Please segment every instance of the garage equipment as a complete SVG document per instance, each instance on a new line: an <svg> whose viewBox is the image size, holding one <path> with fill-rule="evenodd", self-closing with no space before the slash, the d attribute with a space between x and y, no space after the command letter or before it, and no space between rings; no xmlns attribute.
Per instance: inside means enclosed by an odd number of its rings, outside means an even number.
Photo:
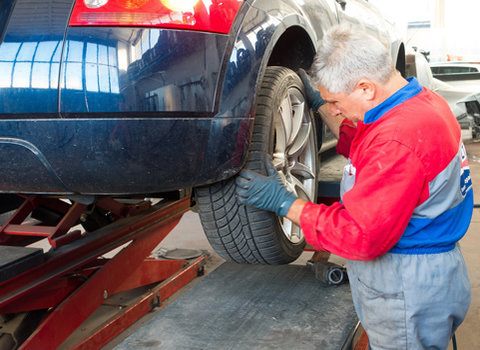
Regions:
<svg viewBox="0 0 480 350"><path fill-rule="evenodd" d="M317 280L327 285L339 285L344 283L348 281L348 279L345 267L339 265L331 262L326 261L314 262L310 261L306 263L312 270Z"/></svg>
<svg viewBox="0 0 480 350"><path fill-rule="evenodd" d="M185 256L183 251L161 253L167 260L149 257L153 249L167 236L190 206L190 197L162 200L154 205L148 201L124 201L106 197L84 205L85 198L68 202L58 199L33 195L22 197L19 206L4 221L0 234L0 349L11 349L20 344L20 349L95 349L103 346L196 277L203 274L207 256L204 252L198 257ZM316 252L307 266L266 266L225 263L163 310L146 326L120 344L118 348L139 348L162 344L162 349L188 348L190 344L204 344L206 348L221 348L228 344L241 344L253 348L267 344L277 344L277 348L298 348L298 344L316 344L323 349L368 349L368 340L355 316L348 286L342 284L346 278L345 269L328 262L329 253ZM321 202L331 202L339 193L332 190L336 183L319 183ZM102 307L110 310L90 331L81 330ZM46 237L51 249L45 252L39 247L26 247ZM136 289L136 293L125 303L122 294ZM332 286L324 289L315 277Z"/></svg>
<svg viewBox="0 0 480 350"><path fill-rule="evenodd" d="M276 266L224 263L206 276L197 284L158 313L154 317L115 347L116 350L157 348L169 350L174 349L307 349L364 350L368 349L368 339L356 316L348 285L342 283L346 277L344 268L329 262L329 252L315 252L307 266L295 265L286 265ZM338 183L332 178L328 183L319 183L319 196L322 202L331 202L339 198ZM318 278L331 285L326 288L319 282ZM317 273L312 275L312 267Z"/></svg>
<svg viewBox="0 0 480 350"><path fill-rule="evenodd" d="M5 349L13 348L24 341L19 349L56 349L95 310L113 294L162 281L128 306L117 307L118 311L99 326L88 337L69 347L77 349L101 347L138 319L160 304L177 290L202 273L206 254L192 260L180 259L159 260L148 257L154 248L167 236L190 206L190 198L160 201L157 205L142 201L128 204L109 198L96 201L90 216L88 205L77 202L68 203L57 199L30 195L6 221L0 230L0 311L2 324L0 342L0 348ZM47 237L52 249L44 254L42 249L24 247L29 244ZM75 228L77 223L93 226L106 219L112 223L89 232ZM44 222L34 221L30 217L44 217ZM108 253L116 255L108 259L103 256ZM113 250L121 246L116 254Z"/></svg>

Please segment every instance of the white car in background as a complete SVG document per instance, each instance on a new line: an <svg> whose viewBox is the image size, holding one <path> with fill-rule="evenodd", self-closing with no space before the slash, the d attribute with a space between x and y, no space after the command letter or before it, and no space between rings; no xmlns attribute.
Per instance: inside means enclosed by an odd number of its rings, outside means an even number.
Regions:
<svg viewBox="0 0 480 350"><path fill-rule="evenodd" d="M473 62L454 61L450 62L439 62L429 64L434 78L446 82L455 87L475 90L476 91L480 91L480 62Z"/></svg>
<svg viewBox="0 0 480 350"><path fill-rule="evenodd" d="M470 77L475 77L475 73L480 74L480 62L451 61L446 62L442 62L432 63L430 65L433 75L437 78L441 80L460 80L457 78L472 76Z"/></svg>
<svg viewBox="0 0 480 350"><path fill-rule="evenodd" d="M477 65L479 69L478 73L473 72L469 73L469 79L461 80L462 73L454 74L455 70L448 70L447 68L452 66L460 69L461 65L456 63L446 64L429 64L426 59L421 53L415 52L406 55L406 76L416 76L420 84L439 94L446 99L457 119L462 129L471 129L473 139L479 134L480 124L480 115L478 115L478 108L480 101L480 80L471 79L472 74L477 74L480 78L480 64ZM448 80L448 83L437 78L438 75L433 73L433 71L440 72L445 76L451 71L451 77L443 80ZM446 68L442 70L436 68L440 67ZM472 64L469 68L475 68ZM463 77L468 77L464 74Z"/></svg>
<svg viewBox="0 0 480 350"><path fill-rule="evenodd" d="M446 99L452 109L459 100L473 93L480 91L480 85L478 89L472 89L469 85L461 86L456 86L436 78L431 69L431 67L422 53L414 52L416 53L410 53L406 55L406 76L415 76L418 80L420 84L441 95Z"/></svg>

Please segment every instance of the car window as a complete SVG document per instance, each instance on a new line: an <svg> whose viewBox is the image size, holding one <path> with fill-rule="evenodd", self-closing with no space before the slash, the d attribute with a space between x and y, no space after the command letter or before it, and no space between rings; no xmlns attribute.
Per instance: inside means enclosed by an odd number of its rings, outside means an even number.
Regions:
<svg viewBox="0 0 480 350"><path fill-rule="evenodd" d="M431 67L432 72L435 74L458 74L467 73L478 72L478 69L474 67L453 66L452 66L444 66L440 67Z"/></svg>
<svg viewBox="0 0 480 350"><path fill-rule="evenodd" d="M470 71L470 67L456 67L452 68L452 73L468 73Z"/></svg>

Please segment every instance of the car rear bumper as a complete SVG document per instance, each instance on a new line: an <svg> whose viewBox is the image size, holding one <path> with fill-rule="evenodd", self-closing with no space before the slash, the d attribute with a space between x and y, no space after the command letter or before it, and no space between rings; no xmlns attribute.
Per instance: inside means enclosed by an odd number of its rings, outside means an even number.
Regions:
<svg viewBox="0 0 480 350"><path fill-rule="evenodd" d="M65 194L128 194L160 192L214 182L231 176L240 169L247 147L246 142L250 121L244 118L217 119L213 117L193 118L174 117L170 118L132 118L37 120L0 120L0 159L2 166L0 170L0 192L46 193Z"/></svg>

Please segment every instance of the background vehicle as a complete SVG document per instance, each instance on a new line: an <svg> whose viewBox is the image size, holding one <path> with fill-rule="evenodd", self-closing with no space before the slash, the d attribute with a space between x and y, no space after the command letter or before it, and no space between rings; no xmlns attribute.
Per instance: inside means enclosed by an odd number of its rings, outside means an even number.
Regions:
<svg viewBox="0 0 480 350"><path fill-rule="evenodd" d="M422 85L439 94L446 99L453 111L457 102L461 99L471 94L474 91L468 86L455 86L436 78L431 69L425 57L421 53L416 52L406 54L406 61L407 63L406 68L407 76L415 76Z"/></svg>
<svg viewBox="0 0 480 350"><path fill-rule="evenodd" d="M387 22L365 0L333 1L210 0L173 1L169 0L5 0L1 2L0 43L0 160L7 165L0 169L0 193L37 193L63 196L89 203L103 195L126 196L164 196L181 188L195 188L195 197L206 234L213 247L224 258L240 262L278 264L292 261L302 252L305 242L299 228L271 214L242 206L236 201L233 176L243 167L263 172L263 159L270 154L285 183L301 197L315 201L322 127L307 108L302 85L294 71L310 66L324 31L338 22L349 22L362 26L391 45L393 59L400 71L404 72L404 47Z"/></svg>
<svg viewBox="0 0 480 350"><path fill-rule="evenodd" d="M431 63L430 66L433 76L437 79L444 81L457 88L469 89L471 90L480 91L480 63L476 62L452 61L450 62L443 62Z"/></svg>
<svg viewBox="0 0 480 350"><path fill-rule="evenodd" d="M462 99L457 103L461 108L464 113L462 118L470 122L470 118L471 120L470 126L472 129L472 138L477 138L480 134L480 93L476 93L468 96Z"/></svg>
<svg viewBox="0 0 480 350"><path fill-rule="evenodd" d="M460 76L464 76L464 80L470 78L477 76L477 79L480 75L480 63L476 63L459 61L457 62L446 62L434 63L430 64L430 67L434 76L439 79L444 80L458 80L453 78L456 75ZM475 73L479 73L476 76Z"/></svg>
<svg viewBox="0 0 480 350"><path fill-rule="evenodd" d="M417 53L409 53L406 57L406 67L407 75L416 76L421 84L444 97L449 104L459 123L462 129L472 129L472 138L476 138L480 127L478 91L480 91L480 79L477 83L468 77L463 81L463 75L458 74L460 70L455 69L450 70L451 66L459 68L464 65L454 63L450 65L448 64L440 64L435 67L429 65L423 54ZM448 82L437 79L438 74L433 74L434 71L443 73L439 75L453 74ZM440 67L445 68L440 71ZM465 67L470 66L466 63ZM450 83L456 83L455 85Z"/></svg>

